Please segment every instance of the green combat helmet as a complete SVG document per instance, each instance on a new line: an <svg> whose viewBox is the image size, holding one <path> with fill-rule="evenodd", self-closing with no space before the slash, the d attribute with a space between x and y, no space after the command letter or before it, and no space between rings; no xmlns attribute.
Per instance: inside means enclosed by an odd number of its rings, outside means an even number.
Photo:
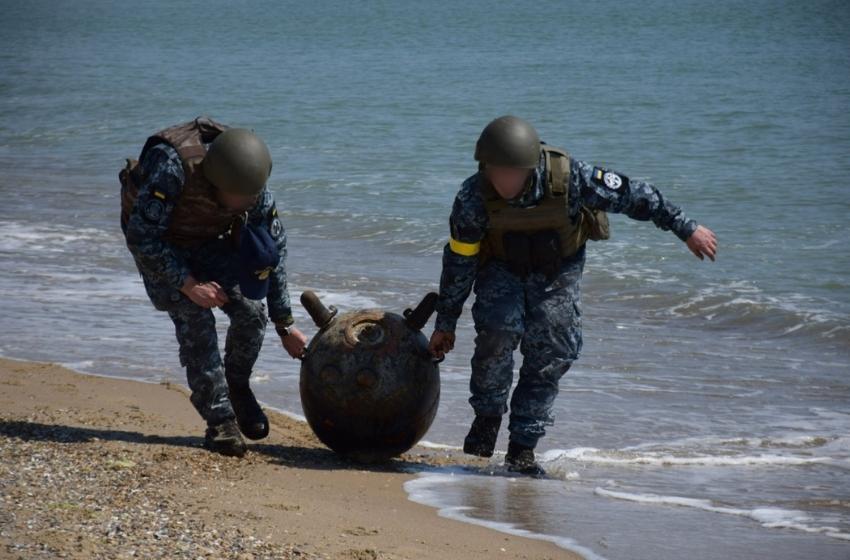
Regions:
<svg viewBox="0 0 850 560"><path fill-rule="evenodd" d="M218 135L211 144L203 161L204 176L216 187L227 193L248 196L256 195L262 191L270 174L272 166L271 156L267 146L256 134L246 129L230 128Z"/></svg>
<svg viewBox="0 0 850 560"><path fill-rule="evenodd" d="M488 164L494 166L531 169L538 167L541 150L541 146L539 136L532 125L518 117L507 115L498 118L490 122L483 130L476 144L475 159L482 164Z"/></svg>

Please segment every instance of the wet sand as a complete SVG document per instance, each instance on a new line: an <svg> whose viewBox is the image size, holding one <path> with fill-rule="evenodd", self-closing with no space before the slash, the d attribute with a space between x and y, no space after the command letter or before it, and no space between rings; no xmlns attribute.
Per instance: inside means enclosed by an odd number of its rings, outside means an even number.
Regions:
<svg viewBox="0 0 850 560"><path fill-rule="evenodd" d="M0 360L0 558L251 558L432 559L512 558L519 559L575 559L580 557L547 542L517 537L439 517L434 509L408 501L402 486L415 469L431 464L476 464L461 454L417 448L392 463L367 468L338 458L319 443L306 424L271 412L272 432L265 441L250 444L249 454L243 459L215 455L201 448L204 425L192 407L185 389L170 383L154 384L78 374L58 365Z"/></svg>

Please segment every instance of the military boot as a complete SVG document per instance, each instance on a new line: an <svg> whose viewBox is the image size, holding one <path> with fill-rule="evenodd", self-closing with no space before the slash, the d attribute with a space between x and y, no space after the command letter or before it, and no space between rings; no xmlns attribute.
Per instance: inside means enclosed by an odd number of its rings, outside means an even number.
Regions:
<svg viewBox="0 0 850 560"><path fill-rule="evenodd" d="M229 456L241 457L245 455L247 447L242 437L236 424L231 418L220 423L208 426L206 433L204 446L208 449Z"/></svg>
<svg viewBox="0 0 850 560"><path fill-rule="evenodd" d="M537 478L545 477L546 472L536 461L533 447L522 445L510 440L507 453L505 459L505 465L509 471Z"/></svg>
<svg viewBox="0 0 850 560"><path fill-rule="evenodd" d="M229 386L230 401L236 415L236 419L240 430L246 437L252 440L258 440L267 437L269 433L269 422L267 417L262 410L248 384L234 384Z"/></svg>
<svg viewBox="0 0 850 560"><path fill-rule="evenodd" d="M498 434L502 419L500 415L495 417L477 415L474 420L470 430L464 441L463 451L467 454L483 457L491 457L493 454Z"/></svg>

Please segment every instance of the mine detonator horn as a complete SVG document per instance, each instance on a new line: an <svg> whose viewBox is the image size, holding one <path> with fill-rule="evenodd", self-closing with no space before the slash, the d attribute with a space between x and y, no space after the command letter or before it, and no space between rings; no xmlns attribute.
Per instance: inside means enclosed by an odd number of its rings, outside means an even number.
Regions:
<svg viewBox="0 0 850 560"><path fill-rule="evenodd" d="M313 320L317 327L321 329L328 325L337 313L338 309L334 306L325 307L316 294L310 290L306 290L301 295L300 300L303 306L307 311Z"/></svg>
<svg viewBox="0 0 850 560"><path fill-rule="evenodd" d="M422 300L416 308L412 310L408 308L404 310L403 315L408 326L418 331L422 329L428 321L435 310L438 298L438 294L434 292L429 292Z"/></svg>

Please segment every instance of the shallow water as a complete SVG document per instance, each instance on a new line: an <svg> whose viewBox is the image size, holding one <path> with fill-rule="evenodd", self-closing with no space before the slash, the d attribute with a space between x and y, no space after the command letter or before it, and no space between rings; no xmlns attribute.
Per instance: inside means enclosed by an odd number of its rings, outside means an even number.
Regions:
<svg viewBox="0 0 850 560"><path fill-rule="evenodd" d="M471 148L483 123L504 112L532 119L545 139L585 159L652 182L720 236L720 261L700 264L673 235L615 216L611 242L591 244L583 286L584 354L562 382L555 423L539 448L556 481L527 481L462 471L435 471L408 485L411 496L480 522L536 533L606 558L679 558L684 546L692 557L846 558L850 545L850 294L846 178L850 172L850 10L842 2L680 2L639 4L548 2L534 4L371 3L367 9L342 3L147 3L129 10L107 2L2 4L0 80L0 351L7 356L61 362L81 370L148 379L182 379L171 322L149 305L118 228L118 169L155 129L206 113L225 122L252 127L268 140L275 162L272 186L289 233L292 299L309 287L342 309L378 306L399 312L436 287L451 201L462 179L474 171ZM472 327L468 309L460 321L458 349L442 364L443 401L428 441L458 446L471 419L467 390ZM260 399L298 414L297 366L270 337L255 374ZM296 320L313 334L299 305Z"/></svg>

